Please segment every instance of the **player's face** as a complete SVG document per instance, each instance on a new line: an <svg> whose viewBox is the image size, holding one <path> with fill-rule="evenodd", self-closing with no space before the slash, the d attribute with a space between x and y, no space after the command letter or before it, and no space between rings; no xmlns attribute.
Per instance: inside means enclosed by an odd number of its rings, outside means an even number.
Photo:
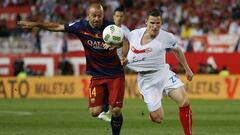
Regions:
<svg viewBox="0 0 240 135"><path fill-rule="evenodd" d="M98 27L97 28L101 27L102 23L103 23L104 13L102 9L90 8L88 13L88 17L90 25L94 28Z"/></svg>
<svg viewBox="0 0 240 135"><path fill-rule="evenodd" d="M155 36L158 35L160 28L162 23L161 18L160 16L154 17L156 16L149 16L147 20L146 21L147 26L147 30L151 36Z"/></svg>
<svg viewBox="0 0 240 135"><path fill-rule="evenodd" d="M113 17L114 21L115 24L119 26L123 23L124 19L124 13L122 12L116 11Z"/></svg>

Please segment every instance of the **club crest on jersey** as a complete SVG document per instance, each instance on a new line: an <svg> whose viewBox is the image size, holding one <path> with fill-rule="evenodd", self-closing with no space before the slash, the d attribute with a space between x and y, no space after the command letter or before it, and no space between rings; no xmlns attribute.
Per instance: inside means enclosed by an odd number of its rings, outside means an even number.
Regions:
<svg viewBox="0 0 240 135"><path fill-rule="evenodd" d="M131 49L131 51L135 53L136 54L147 53L152 52L152 48L148 48L140 50L137 49L132 46Z"/></svg>

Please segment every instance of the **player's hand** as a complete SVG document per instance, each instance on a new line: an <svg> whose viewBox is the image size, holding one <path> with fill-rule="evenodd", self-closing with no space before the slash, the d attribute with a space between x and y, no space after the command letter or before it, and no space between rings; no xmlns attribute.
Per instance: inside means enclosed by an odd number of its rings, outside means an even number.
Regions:
<svg viewBox="0 0 240 135"><path fill-rule="evenodd" d="M194 73L193 75L193 73L190 69L185 72L187 73L185 73L188 81L192 81Z"/></svg>
<svg viewBox="0 0 240 135"><path fill-rule="evenodd" d="M121 60L121 65L124 66L127 64L128 60L126 57L122 57Z"/></svg>
<svg viewBox="0 0 240 135"><path fill-rule="evenodd" d="M36 23L35 22L25 21L18 21L17 24L18 25L22 28L25 29L30 29L36 26Z"/></svg>

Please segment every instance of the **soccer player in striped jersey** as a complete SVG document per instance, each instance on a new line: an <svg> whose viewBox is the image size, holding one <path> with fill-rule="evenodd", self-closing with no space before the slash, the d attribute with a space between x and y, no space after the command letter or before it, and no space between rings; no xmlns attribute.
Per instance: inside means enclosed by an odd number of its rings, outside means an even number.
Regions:
<svg viewBox="0 0 240 135"><path fill-rule="evenodd" d="M185 70L187 79L190 81L192 80L193 74L187 63L183 53L177 45L176 39L173 34L166 31L159 29L161 28L162 20L161 14L157 9L150 11L146 19L146 27L138 29L132 30L128 36L129 44L129 51L127 55L127 51L124 48L123 60L127 56L128 62L127 66L138 73L137 79L140 92L143 96L143 97L148 109L150 118L153 122L160 123L162 122L164 117L164 113L162 105L162 95L165 94L167 95L178 104L180 121L184 130L185 135L192 135L192 114L188 98L184 87L182 82L175 73L171 71L169 66L166 62L165 57L167 50L172 50L175 54L179 61L183 66Z"/></svg>
<svg viewBox="0 0 240 135"><path fill-rule="evenodd" d="M129 33L130 33L130 31L127 26L126 27L123 23L125 15L125 11L124 11L123 7L119 7L115 9L113 13L113 20L114 24L121 28L123 32L125 38L127 38ZM110 121L111 119L108 118L109 110L108 104L104 104L106 105L103 105L103 112L101 112L98 116L98 118L106 121ZM121 47L117 49L117 53L120 59L121 59L122 51L122 47ZM107 96L106 97L107 99Z"/></svg>
<svg viewBox="0 0 240 135"><path fill-rule="evenodd" d="M83 45L85 51L86 59L86 63L87 73L92 76L90 85L89 96L89 108L90 112L93 117L97 117L101 113L104 102L104 93L106 89L109 94L108 103L111 107L112 117L111 119L112 135L119 135L123 121L121 110L123 103L124 93L125 79L124 70L121 63L116 51L116 48L112 47L108 48L108 50L103 46L107 45L103 42L102 33L105 27L111 24L110 22L104 21L104 11L102 5L96 3L92 3L88 9L87 14L88 20L83 19L67 24L50 23L40 22L19 21L18 24L23 28L31 28L36 27L51 31L64 31L75 34L81 41Z"/></svg>

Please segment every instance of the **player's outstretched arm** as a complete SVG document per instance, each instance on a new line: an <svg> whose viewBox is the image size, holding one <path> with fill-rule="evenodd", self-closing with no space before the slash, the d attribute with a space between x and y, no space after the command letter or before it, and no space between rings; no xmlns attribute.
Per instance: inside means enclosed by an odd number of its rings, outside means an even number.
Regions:
<svg viewBox="0 0 240 135"><path fill-rule="evenodd" d="M39 22L25 21L18 21L17 23L21 28L26 29L31 29L35 27L36 27L47 30L52 31L58 32L63 31L65 31L64 26L63 24L43 22Z"/></svg>
<svg viewBox="0 0 240 135"><path fill-rule="evenodd" d="M191 81L193 77L193 73L189 67L187 63L186 59L183 52L182 51L178 46L177 48L173 49L174 52L179 62L181 63L185 70L187 79L190 81Z"/></svg>

